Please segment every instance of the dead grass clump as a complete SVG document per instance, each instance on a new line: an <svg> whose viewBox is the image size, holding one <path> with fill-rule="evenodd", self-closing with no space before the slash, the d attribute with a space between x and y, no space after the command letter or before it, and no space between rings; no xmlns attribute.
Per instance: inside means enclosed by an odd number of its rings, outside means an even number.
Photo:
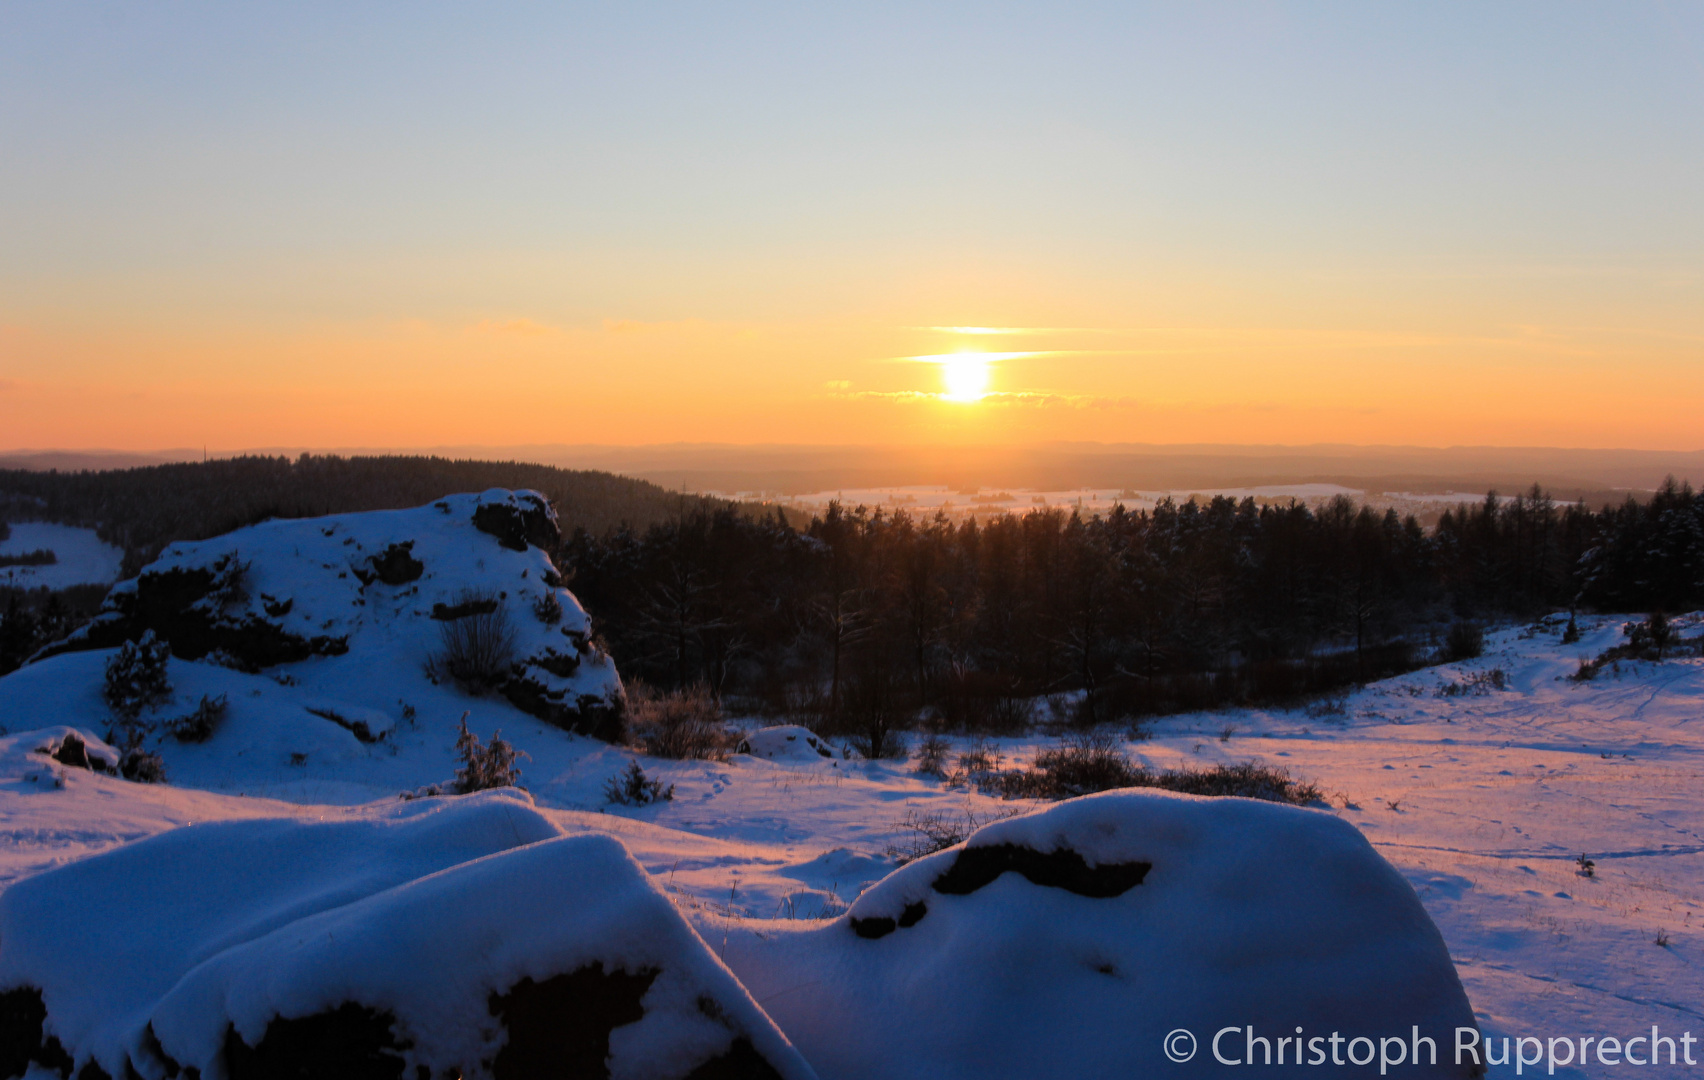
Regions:
<svg viewBox="0 0 1704 1080"><path fill-rule="evenodd" d="M1297 805L1304 805L1324 801L1324 795L1315 784L1294 780L1287 771L1251 762L1216 766L1203 770L1170 770L1154 775L1152 786L1182 793L1209 796L1234 796Z"/></svg>
<svg viewBox="0 0 1704 1080"><path fill-rule="evenodd" d="M721 708L706 686L699 684L685 690L658 693L637 682L630 686L628 696L628 719L632 737L651 754L666 758L725 760L737 740L725 724Z"/></svg>
<svg viewBox="0 0 1704 1080"><path fill-rule="evenodd" d="M509 678L515 659L516 631L498 598L484 593L464 592L440 624L441 650L428 660L427 674L436 681L447 677L470 693L482 693L496 688Z"/></svg>
<svg viewBox="0 0 1704 1080"><path fill-rule="evenodd" d="M1014 808L1003 812L998 811L985 816L968 809L955 813L948 811L926 812L910 809L898 824L899 840L886 846L885 855L898 866L955 846L984 826L1022 813L1022 809Z"/></svg>
<svg viewBox="0 0 1704 1080"><path fill-rule="evenodd" d="M1131 764L1116 738L1105 733L1083 733L1067 737L1059 745L1040 751L1029 768L985 773L975 785L982 792L1008 799L1060 800L1109 790L1146 787L1197 795L1242 797L1296 805L1324 802L1324 796L1315 784L1295 780L1286 770L1251 762L1194 769L1154 771Z"/></svg>

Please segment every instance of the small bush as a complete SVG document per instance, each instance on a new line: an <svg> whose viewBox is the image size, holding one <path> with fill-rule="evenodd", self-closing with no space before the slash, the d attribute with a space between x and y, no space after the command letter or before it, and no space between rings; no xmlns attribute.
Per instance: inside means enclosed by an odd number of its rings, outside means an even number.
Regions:
<svg viewBox="0 0 1704 1080"><path fill-rule="evenodd" d="M1445 658L1452 662L1476 658L1483 654L1484 642L1483 629L1477 624L1467 620L1457 620L1450 628L1446 636L1443 651Z"/></svg>
<svg viewBox="0 0 1704 1080"><path fill-rule="evenodd" d="M441 650L429 659L426 672L436 681L447 677L470 693L485 693L506 681L514 664L516 632L505 609L496 602L497 598L477 593L463 592L455 607L471 612L460 617L446 619L440 622Z"/></svg>
<svg viewBox="0 0 1704 1080"><path fill-rule="evenodd" d="M120 775L125 779L140 783L166 783L167 779L163 760L158 754L144 751L138 748L133 748L126 751L121 758L119 767Z"/></svg>
<svg viewBox="0 0 1704 1080"><path fill-rule="evenodd" d="M107 704L126 726L132 726L143 711L163 703L172 693L167 671L170 654L170 644L157 638L152 630L147 630L138 641L126 641L106 665L103 695Z"/></svg>
<svg viewBox="0 0 1704 1080"><path fill-rule="evenodd" d="M1655 652L1657 661L1661 661L1667 648L1673 639L1672 629L1664 613L1657 611L1649 616L1644 626L1644 635Z"/></svg>
<svg viewBox="0 0 1704 1080"><path fill-rule="evenodd" d="M1438 697L1479 696L1486 696L1495 691L1507 690L1509 683L1507 673L1499 667L1477 673L1464 681L1447 683L1436 692Z"/></svg>
<svg viewBox="0 0 1704 1080"><path fill-rule="evenodd" d="M1003 758L997 747L985 740L979 739L958 754L953 770L948 775L949 784L956 785L968 784L980 789L990 777L999 771Z"/></svg>
<svg viewBox="0 0 1704 1080"><path fill-rule="evenodd" d="M454 786L457 793L462 794L505 787L518 787L521 773L517 765L518 758L529 756L516 750L500 736L500 729L493 733L489 746L482 746L478 737L469 730L466 723L468 714L464 713L461 719L455 749L462 761L462 766L456 773Z"/></svg>
<svg viewBox="0 0 1704 1080"><path fill-rule="evenodd" d="M1143 773L1130 763L1115 738L1104 733L1090 732L1067 736L1059 745L1038 751L1030 769L996 774L994 784L1004 797L1059 799L1138 785Z"/></svg>
<svg viewBox="0 0 1704 1080"><path fill-rule="evenodd" d="M922 740L917 751L915 771L920 774L944 779L947 774L947 760L951 745L939 734L931 733Z"/></svg>
<svg viewBox="0 0 1704 1080"><path fill-rule="evenodd" d="M1304 714L1311 718L1322 719L1344 717L1347 713L1347 695L1340 693L1326 693L1304 706Z"/></svg>
<svg viewBox="0 0 1704 1080"><path fill-rule="evenodd" d="M737 740L727 729L720 706L702 683L683 691L658 694L637 682L628 688L628 721L632 735L651 754L666 758L724 760Z"/></svg>
<svg viewBox="0 0 1704 1080"><path fill-rule="evenodd" d="M545 593L534 602L533 609L535 616L541 622L547 625L554 625L560 622L563 616L563 608L560 600L554 591Z"/></svg>
<svg viewBox="0 0 1704 1080"><path fill-rule="evenodd" d="M216 697L202 696L196 709L187 715L168 722L167 729L180 743L203 743L210 737L224 719L228 706L227 695L221 694Z"/></svg>
<svg viewBox="0 0 1704 1080"><path fill-rule="evenodd" d="M638 761L633 761L624 772L606 781L605 792L607 800L612 804L640 806L652 804L661 801L672 801L674 794L674 784L665 786L659 781L647 777Z"/></svg>
<svg viewBox="0 0 1704 1080"><path fill-rule="evenodd" d="M1567 645L1576 643L1580 640L1581 634L1574 614L1570 613L1569 619L1561 637L1561 644Z"/></svg>

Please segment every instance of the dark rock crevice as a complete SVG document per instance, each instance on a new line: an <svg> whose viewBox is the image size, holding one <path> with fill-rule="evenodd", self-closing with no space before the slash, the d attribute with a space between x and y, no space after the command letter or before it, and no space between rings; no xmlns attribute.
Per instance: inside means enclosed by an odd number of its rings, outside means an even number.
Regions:
<svg viewBox="0 0 1704 1080"><path fill-rule="evenodd" d="M948 870L935 879L932 886L936 892L951 895L968 895L990 883L1006 872L1017 872L1034 884L1060 888L1078 895L1094 898L1113 898L1142 883L1153 864L1143 861L1089 865L1077 851L1065 848L1045 853L1014 844L1002 844L966 848L961 850Z"/></svg>
<svg viewBox="0 0 1704 1080"><path fill-rule="evenodd" d="M492 994L488 1003L490 1013L501 1020L508 1038L491 1064L495 1080L608 1079L609 1034L617 1027L641 1020L645 1014L641 1001L661 970L647 967L633 974L619 969L606 972L600 960L571 972L537 982L525 977L504 995Z"/></svg>
<svg viewBox="0 0 1704 1080"><path fill-rule="evenodd" d="M231 1080L401 1080L405 1063L401 1053L411 1045L396 1038L393 1014L347 1001L335 1009L301 1018L273 1018L257 1046L249 1047L231 1026L227 1028L224 1050L225 1067Z"/></svg>

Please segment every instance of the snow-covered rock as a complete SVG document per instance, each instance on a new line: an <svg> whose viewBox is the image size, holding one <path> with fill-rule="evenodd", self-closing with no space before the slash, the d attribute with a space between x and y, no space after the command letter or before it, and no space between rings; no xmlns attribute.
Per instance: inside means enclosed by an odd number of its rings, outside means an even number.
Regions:
<svg viewBox="0 0 1704 1080"><path fill-rule="evenodd" d="M564 729L610 738L619 726L624 695L612 662L592 640L589 620L542 549L558 538L555 514L539 493L493 489L480 495L455 495L416 509L265 522L197 543L174 544L137 577L113 587L100 616L72 637L41 652L37 664L68 653L115 647L150 630L170 644L174 657L253 673L312 663L321 671L347 669L365 681L407 683L444 652L448 633L477 621L488 635L511 638L510 647L496 649L498 663L478 669L478 689L491 690L528 713ZM436 680L467 679L466 670L440 662L432 671Z"/></svg>
<svg viewBox="0 0 1704 1080"><path fill-rule="evenodd" d="M755 730L742 737L736 747L736 753L747 754L771 760L786 762L815 762L835 756L830 747L806 727L795 725L778 725Z"/></svg>
<svg viewBox="0 0 1704 1080"><path fill-rule="evenodd" d="M1353 827L1326 812L1234 798L1212 799L1140 790L1091 796L984 827L962 845L910 863L863 893L843 918L813 926L782 922L732 931L723 956L825 1078L1122 1077L1137 1075L1207 1075L1222 1068L1208 1048L1217 1031L1239 1028L1222 1045L1227 1057L1243 1057L1246 1028L1270 1040L1301 1037L1409 1037L1414 1024L1440 1047L1437 1067L1404 1068L1403 1076L1466 1075L1451 1064L1454 1028L1476 1023L1443 940L1411 887ZM1166 1035L1181 1027L1199 1042L1192 1061L1174 1064L1163 1057Z"/></svg>
<svg viewBox="0 0 1704 1080"><path fill-rule="evenodd" d="M275 1075L527 1077L603 1075L661 1080L713 1076L808 1079L810 1068L616 839L604 836L564 836L521 795L502 793L400 804L384 818L354 817L342 821L256 820L186 827L18 882L0 896L0 1024L8 1035L0 1076L23 1072L19 1054L48 1065L156 1078L195 1068L205 1078Z"/></svg>

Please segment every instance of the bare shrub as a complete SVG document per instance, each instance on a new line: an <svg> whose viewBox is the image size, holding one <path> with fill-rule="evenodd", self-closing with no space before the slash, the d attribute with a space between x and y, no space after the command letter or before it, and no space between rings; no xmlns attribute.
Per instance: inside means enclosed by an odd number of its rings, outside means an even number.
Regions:
<svg viewBox="0 0 1704 1080"><path fill-rule="evenodd" d="M501 738L500 729L494 732L489 745L482 745L478 737L469 730L466 723L468 714L464 712L460 722L455 748L463 763L455 778L455 790L462 794L497 788L519 786L520 772L517 764L519 758L529 757Z"/></svg>
<svg viewBox="0 0 1704 1080"><path fill-rule="evenodd" d="M435 680L447 678L471 693L482 693L495 688L507 679L514 663L516 632L505 609L494 596L468 591L460 595L454 609L469 612L440 622L441 650L427 661L427 674Z"/></svg>
<svg viewBox="0 0 1704 1080"><path fill-rule="evenodd" d="M1447 683L1436 692L1438 697L1479 696L1486 696L1495 691L1507 690L1509 684L1507 673L1499 667L1475 674L1465 681Z"/></svg>
<svg viewBox="0 0 1704 1080"><path fill-rule="evenodd" d="M660 694L635 681L628 689L628 720L632 736L651 754L666 758L725 760L737 740L725 725L721 707L704 684L699 684L684 690Z"/></svg>
<svg viewBox="0 0 1704 1080"><path fill-rule="evenodd" d="M915 771L920 774L944 779L947 774L947 761L950 750L950 743L938 733L930 733L922 741L917 749Z"/></svg>
<svg viewBox="0 0 1704 1080"><path fill-rule="evenodd" d="M119 767L120 775L125 779L140 783L165 783L167 779L163 760L158 754L144 751L139 748L133 748L126 751L121 758Z"/></svg>
<svg viewBox="0 0 1704 1080"><path fill-rule="evenodd" d="M206 741L223 721L228 708L227 695L221 694L214 697L202 696L198 705L192 712L167 723L167 729L180 743L201 743Z"/></svg>
<svg viewBox="0 0 1704 1080"><path fill-rule="evenodd" d="M993 774L988 784L1006 798L1030 798L1061 799L1108 790L1139 785L1143 775L1127 758L1115 737L1101 732L1087 732L1068 735L1057 745L1039 751L1029 769Z"/></svg>
<svg viewBox="0 0 1704 1080"><path fill-rule="evenodd" d="M968 785L981 789L988 778L998 772L1004 758L996 746L985 739L978 739L958 754L953 768L947 778L950 785Z"/></svg>
<svg viewBox="0 0 1704 1080"><path fill-rule="evenodd" d="M1347 696L1340 692L1323 694L1304 706L1304 713L1311 718L1322 719L1344 717L1347 713Z"/></svg>
<svg viewBox="0 0 1704 1080"><path fill-rule="evenodd" d="M969 808L955 814L949 811L925 812L911 808L897 825L900 835L898 841L887 845L885 854L897 867L960 844L983 826L1025 812L1018 807L981 816Z"/></svg>
<svg viewBox="0 0 1704 1080"><path fill-rule="evenodd" d="M1457 620L1450 628L1445 639L1443 654L1447 661L1458 661L1476 658L1483 653L1484 637L1482 628L1477 624L1467 620Z"/></svg>
<svg viewBox="0 0 1704 1080"><path fill-rule="evenodd" d="M1033 709L1029 700L1022 696L1020 681L1010 673L977 671L955 663L944 675L938 688L937 704L944 720L950 729L976 734L1015 735L1025 733L1034 722Z"/></svg>
<svg viewBox="0 0 1704 1080"><path fill-rule="evenodd" d="M908 722L905 705L906 685L894 668L878 659L860 665L846 681L843 690L843 709L836 726L844 730L852 747L866 759L905 758L908 750L899 730Z"/></svg>
<svg viewBox="0 0 1704 1080"><path fill-rule="evenodd" d="M563 616L563 608L560 600L554 591L548 591L539 597L533 604L533 612L538 620L547 625L554 625L560 622Z"/></svg>
<svg viewBox="0 0 1704 1080"><path fill-rule="evenodd" d="M662 782L648 777L639 762L634 760L625 771L606 781L605 796L610 803L621 805L647 805L662 801L673 801L674 785L663 786Z"/></svg>

